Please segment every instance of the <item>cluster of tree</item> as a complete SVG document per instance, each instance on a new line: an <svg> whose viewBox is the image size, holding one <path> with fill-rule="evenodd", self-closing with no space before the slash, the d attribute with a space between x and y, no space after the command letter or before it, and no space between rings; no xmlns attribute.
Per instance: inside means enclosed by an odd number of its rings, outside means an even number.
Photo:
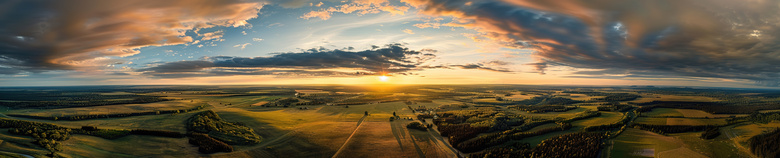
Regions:
<svg viewBox="0 0 780 158"><path fill-rule="evenodd" d="M32 126L27 126L25 127L12 128L7 131L10 133L19 135L30 136L34 139L33 143L39 146L48 150L53 153L58 151L62 151L61 143L58 141L63 141L70 138L70 129L65 128L45 129Z"/></svg>
<svg viewBox="0 0 780 158"><path fill-rule="evenodd" d="M198 146L199 153L200 152L205 154L209 154L219 152L231 152L233 151L233 147L225 143L215 139L206 134L194 132L189 134L189 143Z"/></svg>
<svg viewBox="0 0 780 158"><path fill-rule="evenodd" d="M603 141L607 136L603 133L578 132L578 133L565 134L544 140L535 148L531 157L545 157L568 158L588 158L597 157L603 145Z"/></svg>
<svg viewBox="0 0 780 158"><path fill-rule="evenodd" d="M639 95L627 93L609 93L603 98L594 98L590 100L592 101L614 102L625 101L629 101L634 100L640 97Z"/></svg>
<svg viewBox="0 0 780 158"><path fill-rule="evenodd" d="M174 131L160 130L139 129L138 129L134 129L130 131L130 134L139 135L144 135L157 136L164 137L179 138L183 138L185 135L179 132Z"/></svg>
<svg viewBox="0 0 780 158"><path fill-rule="evenodd" d="M421 112L425 112L430 110L432 109L427 108L424 106L418 106L418 107L413 109L414 111Z"/></svg>
<svg viewBox="0 0 780 158"><path fill-rule="evenodd" d="M757 135L748 139L748 145L752 153L759 157L766 158L775 158L780 157L780 129L776 129L770 132Z"/></svg>
<svg viewBox="0 0 780 158"><path fill-rule="evenodd" d="M70 129L52 124L38 122L18 120L4 118L0 118L0 128L13 128L9 129L9 133L23 135L31 136L35 139L33 143L42 147L48 150L53 153L62 150L59 141L66 140L70 137Z"/></svg>
<svg viewBox="0 0 780 158"><path fill-rule="evenodd" d="M502 132L489 134L477 137L471 140L456 144L452 144L462 152L474 152L482 150L487 148L505 143L511 140L520 140L526 138L537 136L553 132L560 131L564 131L569 129L573 126L569 123L561 123L554 127L550 127L542 129L532 132L523 132L519 130L513 129L508 130Z"/></svg>
<svg viewBox="0 0 780 158"><path fill-rule="evenodd" d="M780 112L765 113L761 113L757 111L746 117L747 120L753 122L759 123L763 123L765 124L775 120L780 120Z"/></svg>
<svg viewBox="0 0 780 158"><path fill-rule="evenodd" d="M449 138L449 143L454 146L464 141L475 137L481 133L488 131L490 127L472 127L469 123L457 124L452 124L435 121L434 122L437 126L437 128L441 135Z"/></svg>
<svg viewBox="0 0 780 158"><path fill-rule="evenodd" d="M115 139L120 138L126 136L130 134L130 130L108 129L96 129L92 130L78 129L73 129L70 131L74 134L78 134L94 136L106 139Z"/></svg>
<svg viewBox="0 0 780 158"><path fill-rule="evenodd" d="M421 124L423 123L418 122L414 121L416 122L412 122L408 124L407 125L406 127L411 129L415 129L425 131L427 131L427 129L426 125Z"/></svg>
<svg viewBox="0 0 780 158"><path fill-rule="evenodd" d="M510 106L507 108L512 108L531 113L536 113L555 112L563 112L571 110L576 109L576 107L565 106L561 105L513 105L515 106Z"/></svg>
<svg viewBox="0 0 780 158"><path fill-rule="evenodd" d="M567 98L561 97L542 96L538 96L530 99L526 99L521 101L512 102L513 104L526 105L568 105L582 102L578 101Z"/></svg>
<svg viewBox="0 0 780 158"><path fill-rule="evenodd" d="M67 128L56 125L48 123L37 122L31 121L18 120L5 118L0 117L0 128L22 128L35 127L43 129L65 129Z"/></svg>
<svg viewBox="0 0 780 158"><path fill-rule="evenodd" d="M661 134L674 133L695 132L699 131L703 131L709 128L716 128L716 126L704 125L658 125L642 124L636 123L638 124L634 124L634 128L636 128L653 132Z"/></svg>
<svg viewBox="0 0 780 158"><path fill-rule="evenodd" d="M470 158L520 158L531 157L533 150L528 143L512 143L514 144L486 149L481 152L477 153L473 153L468 156Z"/></svg>
<svg viewBox="0 0 780 158"><path fill-rule="evenodd" d="M567 123L570 123L574 121L585 119L593 117L596 117L601 116L601 113L597 111L586 111L579 113L574 117L566 119L564 119L557 122Z"/></svg>
<svg viewBox="0 0 780 158"><path fill-rule="evenodd" d="M519 126L514 128L515 130L522 131L526 131L538 126L549 123L553 123L556 121L554 120L545 119L543 120L529 120L523 124Z"/></svg>
<svg viewBox="0 0 780 158"><path fill-rule="evenodd" d="M233 123L225 121L221 118L214 112L209 110L194 115L188 119L187 124L187 130L189 131L208 134L209 136L229 144L236 144L245 145L256 144L260 142L262 138L254 132L254 130L239 123Z"/></svg>
<svg viewBox="0 0 780 158"><path fill-rule="evenodd" d="M262 107L276 106L280 106L287 107L295 105L295 103L301 102L300 101L299 99L290 97L291 98L278 99L271 102L267 103L261 106L264 106Z"/></svg>
<svg viewBox="0 0 780 158"><path fill-rule="evenodd" d="M419 114L415 117L417 117L417 119L423 122L425 122L425 118L426 119L428 118L433 119L435 115L433 114Z"/></svg>
<svg viewBox="0 0 780 158"><path fill-rule="evenodd" d="M189 109L173 110L148 111L141 112L123 113L99 114L75 115L67 115L58 117L56 116L36 116L28 115L12 114L8 114L8 116L27 118L37 119L50 120L69 120L73 121L78 120L99 119L104 118L116 118L147 115L171 114L181 113L185 113L189 111L199 110L209 106L206 104L203 105L200 105Z"/></svg>
<svg viewBox="0 0 780 158"><path fill-rule="evenodd" d="M598 111L601 111L624 112L632 109L632 106L626 104L622 104L618 102L612 102L608 103L600 105L597 107Z"/></svg>
<svg viewBox="0 0 780 158"><path fill-rule="evenodd" d="M706 129L705 129L703 133L701 134L700 138L705 139L712 139L720 135L721 134L719 128L717 127L711 127Z"/></svg>

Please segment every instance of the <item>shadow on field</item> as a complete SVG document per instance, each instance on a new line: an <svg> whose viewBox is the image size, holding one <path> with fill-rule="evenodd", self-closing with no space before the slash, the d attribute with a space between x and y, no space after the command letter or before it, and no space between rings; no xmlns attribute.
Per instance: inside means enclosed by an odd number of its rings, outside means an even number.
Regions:
<svg viewBox="0 0 780 158"><path fill-rule="evenodd" d="M231 122L240 122L251 128L259 135L263 137L263 139L258 145L244 146L234 146L237 150L231 153L214 154L213 157L229 157L233 158L244 157L260 157L264 158L283 157L307 157L311 158L322 157L329 157L336 151L331 151L328 148L314 144L303 138L297 137L298 134L304 134L294 130L284 130L276 128L265 122L257 121L251 121L256 119L237 112L216 112L224 119Z"/></svg>

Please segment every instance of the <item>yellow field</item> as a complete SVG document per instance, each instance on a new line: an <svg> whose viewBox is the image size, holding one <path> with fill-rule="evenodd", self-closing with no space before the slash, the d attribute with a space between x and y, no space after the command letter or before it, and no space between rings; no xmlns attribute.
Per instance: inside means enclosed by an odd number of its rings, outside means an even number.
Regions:
<svg viewBox="0 0 780 158"><path fill-rule="evenodd" d="M620 121L623 116L623 113L617 112L604 112L602 111L600 116L572 122L573 127L574 126L580 126L582 127L599 125L610 124Z"/></svg>
<svg viewBox="0 0 780 158"><path fill-rule="evenodd" d="M766 124L752 123L744 123L736 125L726 127L722 128L722 134L726 136L732 140L738 145L746 150L747 150L747 140L752 137L759 134L773 130L780 127L780 122L775 121Z"/></svg>
<svg viewBox="0 0 780 158"><path fill-rule="evenodd" d="M471 100L474 101L476 103L502 103L505 101L497 101L496 98L481 98L479 99L475 99Z"/></svg>
<svg viewBox="0 0 780 158"><path fill-rule="evenodd" d="M565 94L569 96L567 97L573 100L581 101L585 101L597 98L603 98L606 96L590 96L583 94L576 94L562 93L560 94Z"/></svg>
<svg viewBox="0 0 780 158"><path fill-rule="evenodd" d="M524 111L520 111L514 110L512 111L514 112L521 115L531 117L538 118L553 119L557 117L566 118L571 118L576 116L576 114L584 111L590 109L590 107L586 106L582 106L582 107L564 112L556 112L536 113L529 113Z"/></svg>
<svg viewBox="0 0 780 158"><path fill-rule="evenodd" d="M735 146L735 142L731 140L724 134L723 134L713 139L707 140L699 138L702 132L691 132L689 133L671 134L676 138L680 140L690 149L711 158L721 158L744 157L750 157L750 153L746 150L742 150Z"/></svg>
<svg viewBox="0 0 780 158"><path fill-rule="evenodd" d="M198 157L197 147L189 144L185 138L170 138L147 136L130 135L114 140L108 140L92 136L78 135L73 135L70 139L63 142L64 150L62 154L68 155L74 157Z"/></svg>
<svg viewBox="0 0 780 158"><path fill-rule="evenodd" d="M530 94L522 95L522 92L512 92L512 95L510 96L500 96L503 97L505 99L513 100L517 100L517 101L521 100L530 99L534 97L538 96L540 95Z"/></svg>
<svg viewBox="0 0 780 158"><path fill-rule="evenodd" d="M612 149L608 156L611 157L651 157L674 158L706 158L706 156L696 152L687 147L682 141L671 136L665 136L650 132L637 129L629 128L624 131L621 135L611 141L612 145L608 148Z"/></svg>

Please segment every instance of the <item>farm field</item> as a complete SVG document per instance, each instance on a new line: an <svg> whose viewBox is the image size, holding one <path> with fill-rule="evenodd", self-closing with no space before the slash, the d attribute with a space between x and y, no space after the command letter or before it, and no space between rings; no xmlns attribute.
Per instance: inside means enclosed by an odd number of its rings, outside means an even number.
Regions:
<svg viewBox="0 0 780 158"><path fill-rule="evenodd" d="M683 141L672 136L665 136L650 132L636 129L628 129L622 134L613 140L612 141L613 145L610 156L615 157L656 157L673 158L696 157L702 157L700 158L708 157L690 149Z"/></svg>
<svg viewBox="0 0 780 158"><path fill-rule="evenodd" d="M52 116L83 115L98 115L102 114L125 113L130 113L175 110L184 110L193 108L206 103L200 102L196 102L188 100L175 100L173 101L168 101L152 103L138 104L107 105L106 106L90 107L77 107L71 108L49 109L32 109L10 110L5 113L8 114L18 114L34 116L42 116L47 117Z"/></svg>
<svg viewBox="0 0 780 158"><path fill-rule="evenodd" d="M432 86L427 90L407 92L404 88L361 89L354 87L298 87L282 88L229 86L222 89L207 87L176 90L135 88L138 92L127 90L107 90L99 95L128 96L142 95L177 99L150 103L56 108L47 109L4 107L1 118L49 123L74 130L92 127L102 130L159 130L184 134L184 138L133 134L127 134L111 139L93 135L71 133L67 140L59 141L59 148L56 154L63 157L86 157L95 155L101 157L305 157L429 157L437 158L464 157L492 152L496 148L536 150L550 144L541 144L561 136L581 134L588 127L608 126L612 127L586 131L603 135L621 132L616 137L604 140L607 145L597 149L606 152L603 156L620 157L752 157L746 140L780 126L780 120L767 123L754 123L747 119L748 114L717 115L694 109L655 108L639 117L624 120L624 115L634 111L610 111L599 107L607 104L604 97L562 93L558 90L531 90L519 88L511 93L528 93L529 99L497 102L495 98L469 99L494 93L490 89L461 86ZM189 143L187 133L192 131L187 124L194 114L212 110L221 120L247 129L262 138L260 142L252 144L229 144L232 152L204 153L195 145ZM12 134L9 129L0 129L0 150L6 154L18 154L44 156L51 152L34 143L34 137ZM635 124L690 126L707 125L720 127L721 135L708 139L699 138L703 131L689 131L677 133L659 134L627 126L620 132L621 126L613 127L624 122ZM163 110L187 109L203 105L202 109L172 113L109 118L91 118L80 120L54 120L14 117L19 114L38 116L90 115ZM512 131L534 121L545 121L518 132L532 135L516 139L493 139L500 142L475 147L458 140L461 136L470 143L481 143L479 137L499 134L503 131ZM500 105L495 103L520 103L524 106L537 107L567 107L561 111L543 111L529 112L510 105ZM626 93L626 90L600 89L597 92ZM563 121L598 112L599 116L590 116L567 122ZM740 123L728 125L726 119L742 119ZM422 129L414 129L410 123L420 123ZM628 106L637 106L623 102L613 103ZM772 115L773 110L765 110L763 114ZM91 93L76 93L81 96ZM562 125L571 125L563 130ZM304 94L296 97L295 92ZM468 135L473 130L479 132ZM173 86L161 88L180 88Z"/></svg>
<svg viewBox="0 0 780 158"><path fill-rule="evenodd" d="M737 117L747 116L744 114L712 114L701 110L691 109L684 109L662 108L654 108L652 111L643 113L644 116L655 117L677 117L700 118L722 118L734 116Z"/></svg>
<svg viewBox="0 0 780 158"><path fill-rule="evenodd" d="M727 123L725 119L714 119L692 118L654 118L644 117L640 117L635 121L638 123L646 124L659 125L723 125Z"/></svg>
<svg viewBox="0 0 780 158"><path fill-rule="evenodd" d="M688 96L674 95L652 94L646 94L648 95L644 95L640 98L631 102L639 103L643 103L655 101L672 101L691 102L711 102L722 101L720 100L715 98L703 96Z"/></svg>

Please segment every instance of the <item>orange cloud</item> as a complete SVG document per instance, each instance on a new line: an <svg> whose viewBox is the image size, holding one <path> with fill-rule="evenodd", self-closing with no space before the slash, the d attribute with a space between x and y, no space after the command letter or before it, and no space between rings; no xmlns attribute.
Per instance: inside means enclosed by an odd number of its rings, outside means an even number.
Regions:
<svg viewBox="0 0 780 158"><path fill-rule="evenodd" d="M191 31L220 26L229 27L247 26L247 20L257 17L258 11L264 4L259 2L248 2L240 0L213 1L209 0L175 0L155 1L133 0L115 1L93 0L74 0L72 1L50 1L50 3L42 3L30 1L20 1L0 15L0 19L6 19L0 26L0 30L7 30L0 33L0 43L7 43L0 46L0 50L4 50L1 55L5 58L15 62L4 62L0 65L30 71L42 71L56 69L75 69L85 62L93 59L110 56L130 56L139 53L138 49L143 47L185 44L195 41L184 33ZM219 31L204 34L200 41L218 39L223 35Z"/></svg>

